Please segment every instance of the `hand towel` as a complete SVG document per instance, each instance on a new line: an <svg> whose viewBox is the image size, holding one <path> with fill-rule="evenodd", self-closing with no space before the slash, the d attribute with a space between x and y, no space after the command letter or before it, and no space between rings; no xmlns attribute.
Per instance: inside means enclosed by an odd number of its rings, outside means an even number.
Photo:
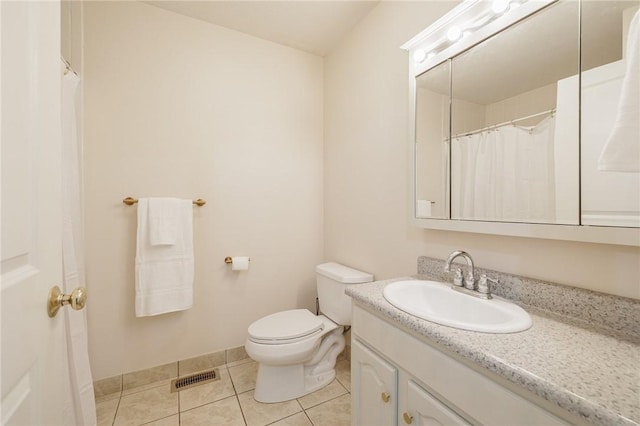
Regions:
<svg viewBox="0 0 640 426"><path fill-rule="evenodd" d="M178 221L182 205L182 200L175 198L148 198L149 237L151 246L164 245L170 245L175 244L177 236L178 225Z"/></svg>
<svg viewBox="0 0 640 426"><path fill-rule="evenodd" d="M622 89L616 119L613 130L605 144L598 161L598 169L602 171L635 172L640 172L640 32L640 11L635 14L631 22L628 35L626 58L626 72L622 84Z"/></svg>
<svg viewBox="0 0 640 426"><path fill-rule="evenodd" d="M175 244L154 246L150 244L148 214L149 198L141 198L138 203L138 220L135 274L136 290L135 308L137 317L154 315L188 309L193 305L194 258L193 253L193 206L191 200L179 200L180 209L178 213Z"/></svg>

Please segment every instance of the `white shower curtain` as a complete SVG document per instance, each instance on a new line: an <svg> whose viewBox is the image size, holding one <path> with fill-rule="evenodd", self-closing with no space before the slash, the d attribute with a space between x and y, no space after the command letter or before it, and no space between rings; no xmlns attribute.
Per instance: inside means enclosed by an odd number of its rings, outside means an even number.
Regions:
<svg viewBox="0 0 640 426"><path fill-rule="evenodd" d="M545 119L534 127L523 127L511 125L467 136L463 136L453 139L452 148L452 218L456 219L475 220L550 223L554 222L555 213L554 155L553 144L556 119L552 116Z"/></svg>
<svg viewBox="0 0 640 426"><path fill-rule="evenodd" d="M63 233L62 238L63 260L63 292L68 295L77 287L85 287L82 227L81 173L80 147L78 141L78 132L76 122L76 93L79 82L78 76L71 72L63 73L62 88L62 191ZM70 387L73 399L73 407L64 411L69 425L97 425L93 385L88 356L86 309L77 311L67 308L61 311L65 316L65 321Z"/></svg>

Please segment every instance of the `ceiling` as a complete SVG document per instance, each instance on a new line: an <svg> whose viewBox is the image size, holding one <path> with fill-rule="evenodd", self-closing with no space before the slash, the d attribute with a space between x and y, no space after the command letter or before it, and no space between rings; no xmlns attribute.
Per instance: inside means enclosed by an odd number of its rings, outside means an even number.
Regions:
<svg viewBox="0 0 640 426"><path fill-rule="evenodd" d="M279 1L255 1L233 0L224 1L212 0L207 1L179 0L150 0L145 3L180 14L228 28L323 57L367 14L377 5L380 1L360 1L348 0L316 1L297 0Z"/></svg>

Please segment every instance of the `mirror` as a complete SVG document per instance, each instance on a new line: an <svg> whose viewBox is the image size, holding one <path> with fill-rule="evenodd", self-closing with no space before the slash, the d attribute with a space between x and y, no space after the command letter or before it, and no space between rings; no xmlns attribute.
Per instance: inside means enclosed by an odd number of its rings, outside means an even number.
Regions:
<svg viewBox="0 0 640 426"><path fill-rule="evenodd" d="M509 9L499 13L482 10L483 18L469 6L461 5L406 45L411 50L415 97L414 155L415 163L415 219L429 219L419 223L440 229L456 229L442 223L456 221L466 229L488 232L472 226L472 222L539 224L539 227L511 228L506 234L536 236L538 229L545 235L553 235L552 229L541 225L567 225L562 229L579 228L583 231L568 230L550 238L591 240L581 235L604 234L598 229L585 230L586 226L640 228L640 172L603 170L601 157L614 128L625 74L624 44L630 21L638 9L638 1L561 1L527 2L513 12ZM463 30L457 40L449 36L461 20L471 31ZM640 245L639 233L634 231L623 238L633 245ZM472 16L484 24L474 26Z"/></svg>
<svg viewBox="0 0 640 426"><path fill-rule="evenodd" d="M451 175L452 219L535 223L554 223L577 224L578 155L578 96L579 50L578 28L579 4L573 1L556 3L453 58L452 63Z"/></svg>
<svg viewBox="0 0 640 426"><path fill-rule="evenodd" d="M449 148L448 144L450 99L449 87L450 69L450 62L447 61L416 78L416 103L415 126L416 130L415 149L416 171L416 217L448 219L450 215L449 208Z"/></svg>

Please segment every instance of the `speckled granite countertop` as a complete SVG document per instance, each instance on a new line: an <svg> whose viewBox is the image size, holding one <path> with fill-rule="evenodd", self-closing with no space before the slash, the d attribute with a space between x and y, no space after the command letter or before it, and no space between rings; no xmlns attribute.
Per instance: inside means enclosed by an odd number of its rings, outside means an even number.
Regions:
<svg viewBox="0 0 640 426"><path fill-rule="evenodd" d="M424 337L442 347L480 365L591 423L603 425L640 425L640 343L633 337L626 338L615 332L611 333L545 310L519 303L532 316L533 324L529 330L512 334L488 334L461 330L426 321L406 313L389 304L383 297L383 287L394 281L413 278L434 279L426 274L365 284L349 286L346 292L358 303L404 329Z"/></svg>

